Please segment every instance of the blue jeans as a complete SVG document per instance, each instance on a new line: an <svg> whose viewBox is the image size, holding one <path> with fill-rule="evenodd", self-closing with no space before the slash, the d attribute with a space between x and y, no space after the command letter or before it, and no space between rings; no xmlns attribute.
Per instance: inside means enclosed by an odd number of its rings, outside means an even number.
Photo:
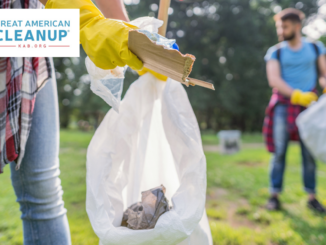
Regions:
<svg viewBox="0 0 326 245"><path fill-rule="evenodd" d="M20 207L22 213L21 217L23 221L24 245L71 245L69 227L66 212L62 198L63 193L59 176L59 160L58 156L59 150L59 125L57 92L55 78L46 84L39 92L36 99L31 130L26 146L26 152L22 162L20 170L15 171L15 163L11 163L11 179Z"/></svg>
<svg viewBox="0 0 326 245"><path fill-rule="evenodd" d="M285 167L286 152L290 138L290 136L287 130L287 105L278 104L275 108L274 115L273 136L275 148L275 152L271 160L270 171L270 190L272 194L282 192L283 178ZM315 161L312 156L304 145L302 141L300 140L301 151L303 172L302 171L303 178L304 190L308 193L315 193L316 181L316 165Z"/></svg>

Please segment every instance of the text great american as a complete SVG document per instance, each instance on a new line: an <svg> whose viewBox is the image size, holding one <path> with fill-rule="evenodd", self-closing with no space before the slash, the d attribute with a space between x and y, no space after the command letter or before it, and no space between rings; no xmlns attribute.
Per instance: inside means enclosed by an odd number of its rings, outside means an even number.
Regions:
<svg viewBox="0 0 326 245"><path fill-rule="evenodd" d="M24 22L23 20L14 20L16 21L8 20L0 20L0 28L7 27L5 28L16 27L70 27L70 21L64 20L42 20L28 21Z"/></svg>

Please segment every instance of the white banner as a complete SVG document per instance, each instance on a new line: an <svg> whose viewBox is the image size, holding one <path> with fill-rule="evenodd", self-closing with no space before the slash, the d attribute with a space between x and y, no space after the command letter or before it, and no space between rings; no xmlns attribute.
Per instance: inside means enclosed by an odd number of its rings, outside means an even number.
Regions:
<svg viewBox="0 0 326 245"><path fill-rule="evenodd" d="M80 57L79 32L79 9L74 9L0 9L0 57Z"/></svg>

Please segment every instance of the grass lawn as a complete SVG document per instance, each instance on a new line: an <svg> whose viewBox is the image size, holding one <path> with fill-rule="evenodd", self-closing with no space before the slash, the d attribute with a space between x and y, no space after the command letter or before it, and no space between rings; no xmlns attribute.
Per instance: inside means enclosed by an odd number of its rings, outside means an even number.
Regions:
<svg viewBox="0 0 326 245"><path fill-rule="evenodd" d="M228 245L267 244L265 245L284 244L311 244L322 245L326 244L326 217L316 214L306 209L306 196L302 190L300 155L299 147L295 144L291 145L288 157L288 163L286 171L284 193L281 198L284 209L280 212L267 212L263 207L268 197L268 164L270 156L261 144L262 140L260 135L243 135L243 144L258 143L251 147L246 148L238 154L228 156L219 154L215 152L206 152L208 172L207 211L210 221L213 237L215 244ZM61 149L60 153L61 177L64 193L65 206L68 210L68 216L73 244L98 244L98 239L92 229L85 210L85 161L86 149L93 134L74 131L61 131ZM0 190L0 245L7 245L23 244L20 218L19 206L15 201L15 197L10 180L10 170L6 166L5 173L0 176L2 186ZM326 191L324 187L326 182L326 167L319 162L318 167L319 196L326 206ZM203 144L212 145L219 143L214 135L203 134Z"/></svg>

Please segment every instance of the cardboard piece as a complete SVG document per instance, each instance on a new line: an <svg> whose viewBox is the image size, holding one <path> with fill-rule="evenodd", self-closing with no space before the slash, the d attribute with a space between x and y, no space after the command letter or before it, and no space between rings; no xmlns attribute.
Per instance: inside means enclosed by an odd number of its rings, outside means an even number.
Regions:
<svg viewBox="0 0 326 245"><path fill-rule="evenodd" d="M183 83L187 86L192 85L192 86L196 85L215 90L214 85L209 83L188 77L191 72L193 64L195 60L195 56L188 54L184 55L177 50L167 49L163 45L158 45L153 41L148 38L145 34L141 33L136 30L129 31L129 36L128 45L130 50L140 58L143 62L145 67L179 82Z"/></svg>

